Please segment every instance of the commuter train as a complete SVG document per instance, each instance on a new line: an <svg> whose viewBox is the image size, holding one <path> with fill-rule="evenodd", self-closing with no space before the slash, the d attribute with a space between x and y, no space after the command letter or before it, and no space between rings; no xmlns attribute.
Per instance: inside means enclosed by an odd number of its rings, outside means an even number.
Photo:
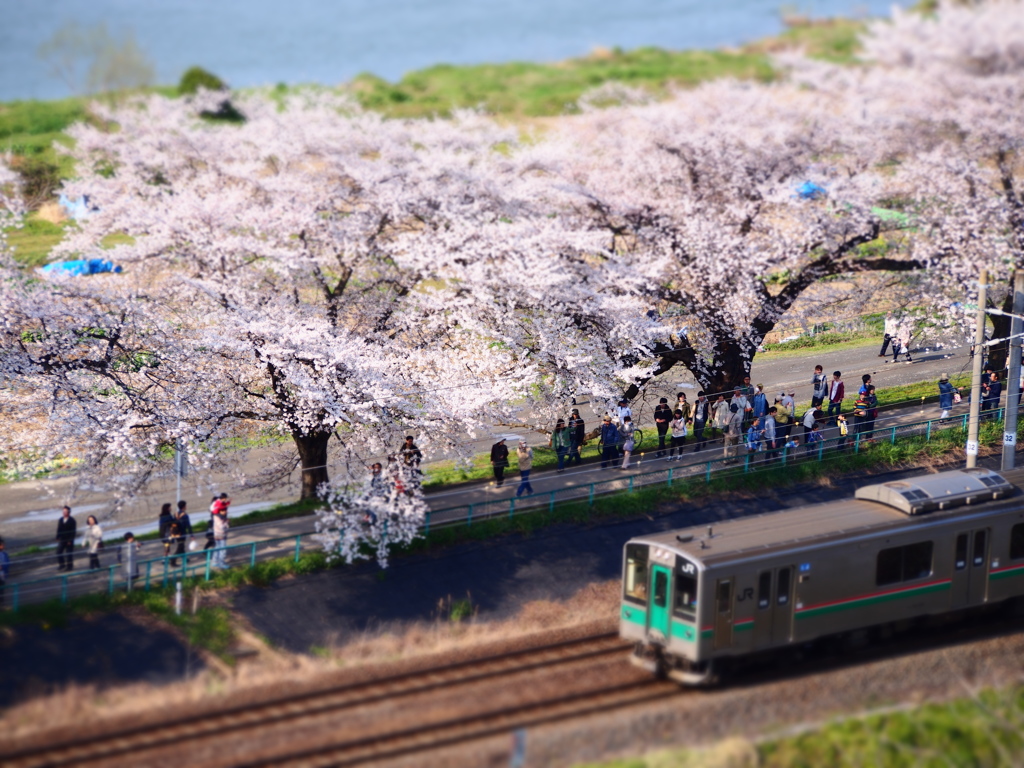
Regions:
<svg viewBox="0 0 1024 768"><path fill-rule="evenodd" d="M632 662L687 685L714 683L722 669L755 654L828 637L853 637L869 628L891 626L908 619L954 614L1024 595L1024 493L1015 485L1024 482L1024 471L1014 470L1003 475L979 467L860 487L851 499L633 538L625 545L620 636L635 643Z"/></svg>

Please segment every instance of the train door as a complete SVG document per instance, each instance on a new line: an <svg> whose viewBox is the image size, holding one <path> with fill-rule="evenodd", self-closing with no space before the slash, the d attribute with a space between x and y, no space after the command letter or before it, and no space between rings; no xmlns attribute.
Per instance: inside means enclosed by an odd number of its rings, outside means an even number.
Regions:
<svg viewBox="0 0 1024 768"><path fill-rule="evenodd" d="M766 570L759 573L757 583L756 604L754 617L753 638L753 646L755 650L772 646L773 640L772 632L773 618L773 588L775 581L775 570Z"/></svg>
<svg viewBox="0 0 1024 768"><path fill-rule="evenodd" d="M954 541L953 571L951 577L951 608L955 609L977 604L985 601L987 597L988 567L989 559L988 555L990 534L989 529L980 529L973 531L958 532Z"/></svg>
<svg viewBox="0 0 1024 768"><path fill-rule="evenodd" d="M787 644L792 639L793 601L792 597L793 589L793 576L794 568L790 566L777 568L775 591L772 608L772 645L778 645Z"/></svg>
<svg viewBox="0 0 1024 768"><path fill-rule="evenodd" d="M670 616L669 597L670 569L660 565L651 565L651 599L648 617L648 630L654 630L662 634L666 641L670 636Z"/></svg>
<svg viewBox="0 0 1024 768"><path fill-rule="evenodd" d="M728 648L732 645L734 584L731 578L718 579L716 586L714 636L714 649Z"/></svg>

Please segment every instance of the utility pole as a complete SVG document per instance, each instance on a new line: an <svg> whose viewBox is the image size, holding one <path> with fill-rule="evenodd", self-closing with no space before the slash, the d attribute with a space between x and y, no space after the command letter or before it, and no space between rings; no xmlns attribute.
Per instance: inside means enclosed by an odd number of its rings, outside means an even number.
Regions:
<svg viewBox="0 0 1024 768"><path fill-rule="evenodd" d="M1013 469L1015 464L1015 448L1020 395L1019 388L1021 365L1022 341L1021 335L1024 329L1024 271L1016 270L1014 274L1014 297L1010 332L1008 377L1005 383L1006 399L1002 464L1000 468L1004 471Z"/></svg>
<svg viewBox="0 0 1024 768"><path fill-rule="evenodd" d="M175 443L175 460L176 490L176 502L181 500L181 482L182 478L187 476L188 463L187 456L187 452L180 438L176 438Z"/></svg>
<svg viewBox="0 0 1024 768"><path fill-rule="evenodd" d="M983 268L980 273L977 303L976 326L969 419L968 436L966 448L966 468L974 468L977 462L981 391L981 379L985 346L987 270Z"/></svg>

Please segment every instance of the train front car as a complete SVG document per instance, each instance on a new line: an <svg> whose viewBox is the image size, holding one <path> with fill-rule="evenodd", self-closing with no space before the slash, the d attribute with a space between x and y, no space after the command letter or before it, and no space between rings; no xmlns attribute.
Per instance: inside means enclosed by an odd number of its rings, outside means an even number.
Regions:
<svg viewBox="0 0 1024 768"><path fill-rule="evenodd" d="M710 664L701 654L700 603L699 599L702 568L700 561L675 550L662 536L657 539L636 538L627 543L624 552L622 604L620 614L620 636L635 643L631 662L656 674L664 674L680 682L693 685L710 682L712 675Z"/></svg>

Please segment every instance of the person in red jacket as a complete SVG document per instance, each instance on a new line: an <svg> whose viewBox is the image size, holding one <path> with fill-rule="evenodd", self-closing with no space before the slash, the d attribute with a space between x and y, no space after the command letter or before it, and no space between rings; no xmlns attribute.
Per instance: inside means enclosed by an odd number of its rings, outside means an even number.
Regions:
<svg viewBox="0 0 1024 768"><path fill-rule="evenodd" d="M840 371L833 372L833 379L829 384L828 395L829 403L827 415L830 418L841 413L843 399L845 395L844 384L842 380Z"/></svg>

